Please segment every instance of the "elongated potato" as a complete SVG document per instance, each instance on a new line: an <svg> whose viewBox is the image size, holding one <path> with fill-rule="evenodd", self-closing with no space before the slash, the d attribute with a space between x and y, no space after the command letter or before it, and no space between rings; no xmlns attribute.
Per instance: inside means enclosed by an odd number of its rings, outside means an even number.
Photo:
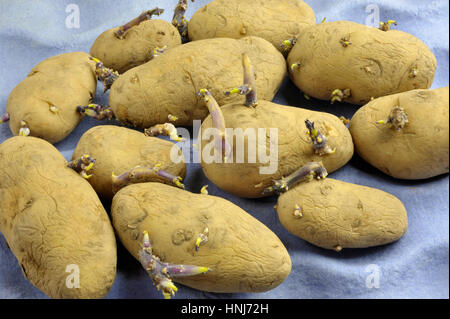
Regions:
<svg viewBox="0 0 450 319"><path fill-rule="evenodd" d="M308 95L322 100L343 101L355 104L362 105L368 102L373 98L416 89L426 89L430 87L433 81L436 67L436 59L431 51L422 41L407 33L395 30L385 31L348 21L327 22L303 29L288 57L289 73L292 80L298 88Z"/></svg>
<svg viewBox="0 0 450 319"><path fill-rule="evenodd" d="M237 95L228 97L223 94L224 90L242 83L243 73L241 65L241 54L247 52L255 66L257 77L256 82L261 99L272 100L282 81L286 71L285 61L281 53L276 50L270 43L263 39L255 37L247 37L239 40L222 38L196 41L176 47L148 62L130 70L121 75L112 85L109 100L110 107L119 121L125 124L141 128L147 128L153 125L166 122L169 115L177 117L176 125L192 125L193 120L203 120L209 112L197 95L198 89L213 86L212 91L217 98L220 105L243 100L245 98Z"/></svg>
<svg viewBox="0 0 450 319"><path fill-rule="evenodd" d="M385 173L396 178L407 179L424 179L449 172L449 86L433 90L415 90L379 98L369 103L356 112L350 123L350 129L358 154L369 163ZM387 124L377 124L380 120ZM400 112L393 115L392 112ZM401 118L404 114L407 118Z"/></svg>
<svg viewBox="0 0 450 319"><path fill-rule="evenodd" d="M285 280L291 269L291 260L285 248L277 236L264 225L237 206L224 199L214 196L192 193L159 183L142 183L128 186L120 190L113 199L112 208L113 225L122 242L129 252L138 259L138 253L141 247L143 231L148 231L154 254L166 262L210 267L211 271L202 275L174 278L177 282L196 289L213 292L260 292L275 288ZM208 227L208 240L195 251L196 237Z"/></svg>
<svg viewBox="0 0 450 319"><path fill-rule="evenodd" d="M227 128L233 129L233 136L227 136L232 144L233 158L224 163L220 161L206 159L214 156L215 149L207 146L213 144L214 135L207 136L207 130L213 127L212 117L208 116L202 124L202 135L201 139L202 153L202 167L205 174L212 182L225 191L244 197L252 198L266 196L272 194L263 194L263 190L271 184L273 180L288 175L308 162L322 161L328 172L333 172L346 164L351 158L353 154L353 145L350 133L344 124L335 116L331 114L275 104L271 102L260 100L255 108L246 106L242 104L229 104L221 107ZM316 129L322 134L326 136L328 146L332 149L336 149L334 153L321 155L317 154L313 145L305 123L307 119L314 123ZM262 153L276 157L268 162L258 154L262 150L261 145L266 145L267 150ZM264 134L259 135L258 130L265 130ZM272 134L271 129L276 131L277 136ZM271 142L275 148L273 150L269 147ZM243 156L240 161L238 156ZM275 170L269 169L274 166ZM261 171L263 167L266 172ZM254 159L250 160L252 155Z"/></svg>
<svg viewBox="0 0 450 319"><path fill-rule="evenodd" d="M6 110L10 117L9 125L14 135L24 134L42 138L52 143L60 141L70 134L84 117L77 112L77 106L90 103L96 91L97 82L95 74L95 63L89 59L89 54L82 52L74 52L55 56L43 61L33 68L25 80L18 84L11 93L8 100Z"/></svg>
<svg viewBox="0 0 450 319"><path fill-rule="evenodd" d="M52 298L100 298L106 295L114 282L116 271L116 244L113 230L107 214L95 192L89 184L73 170L67 167L67 162L54 146L41 139L20 136L8 139L0 145L0 229L21 267L26 278L36 287Z"/></svg>
<svg viewBox="0 0 450 319"><path fill-rule="evenodd" d="M184 178L186 173L186 168L181 151L178 147L172 143L165 140L154 137L149 137L137 131L123 127L107 125L93 127L83 134L73 154L73 159L80 158L83 154L88 154L96 160L91 172L92 176L89 181L98 194L103 198L110 199L113 197L112 185L112 173L119 175L128 171L138 166L152 168L156 165L161 164L158 168L180 177ZM178 163L174 163L171 158L171 151L174 147L174 158L182 160Z"/></svg>
<svg viewBox="0 0 450 319"><path fill-rule="evenodd" d="M147 62L153 58L154 50L166 48L168 50L181 44L181 38L176 28L168 22L163 20L147 20L133 27L127 31L123 38L118 38L115 34L119 29L119 27L109 29L102 33L95 41L90 50L91 55L101 60L106 67L111 68L121 73Z"/></svg>
<svg viewBox="0 0 450 319"><path fill-rule="evenodd" d="M322 180L315 180L297 185L281 195L278 200L276 207L281 224L291 233L317 246L328 249L333 249L339 251L343 248L362 248L386 244L396 241L406 232L408 224L406 211L401 201L392 195L376 189L327 178Z"/></svg>
<svg viewBox="0 0 450 319"><path fill-rule="evenodd" d="M194 40L222 37L233 38L237 39L246 36L257 36L265 39L273 44L277 49L282 50L281 43L285 40L291 39L299 35L304 27L315 24L315 18L313 10L303 1L299 0L254 0L250 1L232 0L214 0L204 6L195 13L189 22L189 39Z"/></svg>

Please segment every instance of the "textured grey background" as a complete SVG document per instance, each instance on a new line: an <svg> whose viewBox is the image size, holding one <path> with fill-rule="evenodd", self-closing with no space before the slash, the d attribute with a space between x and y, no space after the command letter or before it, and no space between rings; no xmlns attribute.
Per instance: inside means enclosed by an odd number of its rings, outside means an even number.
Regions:
<svg viewBox="0 0 450 319"><path fill-rule="evenodd" d="M200 292L180 285L176 298L449 298L449 174L423 181L399 181L380 173L355 156L345 167L332 174L333 178L381 189L393 194L403 201L408 211L409 228L402 240L390 245L360 250L344 249L340 254L315 247L288 233L281 225L273 208L276 197L256 200L241 199L221 191L206 179L198 164L189 164L186 180L187 189L197 193L202 185L209 184L209 194L221 196L235 203L257 218L275 232L286 246L292 258L292 272L283 284L271 291L259 294L216 294ZM106 29L122 24L144 10L159 6L167 10L160 18L170 21L176 1L126 0L109 1L93 0L50 1L0 0L0 110L3 114L9 93L18 83L24 79L32 67L44 59L57 54L73 51L88 51L95 38ZM326 16L327 21L346 20L365 23L367 17L366 6L373 4L379 5L381 20L396 19L399 24L398 29L409 32L423 40L431 49L439 60L433 89L448 85L449 63L448 26L448 1L423 1L419 0L397 1L380 0L364 1L306 0L315 11L318 23ZM107 298L157 298L161 297L136 261L119 245L117 278ZM44 294L30 284L22 275L15 258L6 246L4 238L0 235L0 298L47 298ZM355 106L343 104L331 104L313 100L307 102L287 77L275 99L276 103L319 110L349 117L357 110ZM103 123L86 118L81 125L65 140L55 146L69 159L80 136L89 128ZM65 28L66 6L71 3L79 5L81 16L80 29L69 29ZM368 289L365 284L368 274L366 266L377 264L381 273L379 288ZM197 9L210 1L197 0L190 4L187 16L191 16ZM0 143L12 136L7 125L0 125ZM99 86L96 102L107 104L107 95L102 95L103 88Z"/></svg>

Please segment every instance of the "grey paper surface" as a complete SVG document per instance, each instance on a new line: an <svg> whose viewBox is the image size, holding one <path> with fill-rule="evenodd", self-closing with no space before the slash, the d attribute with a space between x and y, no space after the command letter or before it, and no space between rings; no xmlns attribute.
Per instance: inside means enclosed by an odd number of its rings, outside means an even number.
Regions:
<svg viewBox="0 0 450 319"><path fill-rule="evenodd" d="M281 225L273 208L276 197L254 200L242 199L222 191L206 179L199 164L188 164L187 189L197 193L203 185L209 184L209 194L223 197L238 205L261 221L277 234L288 250L292 259L292 272L283 284L270 292L255 294L216 294L197 291L180 285L176 298L449 298L449 181L448 174L423 181L400 181L380 173L355 155L347 165L329 176L345 181L377 188L389 192L403 201L408 212L409 229L400 241L386 246L364 249L345 249L340 253L315 247L288 233ZM4 112L9 93L27 75L31 68L44 59L57 54L73 51L88 51L97 36L106 29L123 24L142 11L157 6L167 9L160 18L170 21L176 1L125 1L75 0L49 1L0 0L0 112ZM378 5L381 21L395 19L400 24L396 28L413 34L425 42L437 56L438 66L433 88L448 86L449 47L448 42L448 1L390 1L386 0L362 1L306 0L315 11L318 23L326 16L327 21L346 20L364 23L371 12L366 10ZM107 298L161 298L141 267L118 242L118 270L115 282ZM4 238L0 235L0 298L47 298L44 294L30 284L23 276L14 256L7 247ZM274 101L281 104L329 112L339 116L351 117L358 107L345 104L335 104L305 99L298 89L286 78ZM105 124L92 119L85 119L79 127L65 140L56 145L66 158L70 159L75 146L81 135L92 126ZM80 28L66 29L66 7L71 4L77 4L80 10ZM375 268L379 270L380 279L378 288L367 288L366 281ZM197 0L189 5L188 18L199 8L211 1ZM12 136L8 124L0 125L0 142ZM100 84L95 102L107 105L107 95L102 95L103 88Z"/></svg>

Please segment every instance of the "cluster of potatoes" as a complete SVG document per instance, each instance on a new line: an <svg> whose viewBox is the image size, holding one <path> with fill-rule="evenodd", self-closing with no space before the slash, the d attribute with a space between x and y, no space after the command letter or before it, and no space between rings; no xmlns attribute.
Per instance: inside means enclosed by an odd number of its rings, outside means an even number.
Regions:
<svg viewBox="0 0 450 319"><path fill-rule="evenodd" d="M192 125L192 120L202 120L202 129L215 128L224 134L220 150L224 159L236 152L236 142L227 153L225 128L278 128L278 169L272 174L260 174L261 161L237 163L233 160L201 164L205 175L219 188L241 197L255 198L279 194L276 210L280 221L290 233L324 249L362 248L390 243L401 238L408 228L407 213L401 201L384 191L327 178L327 174L344 166L353 156L354 148L363 159L386 174L398 179L424 179L449 172L449 87L431 90L437 60L424 43L410 34L389 28L395 21L382 22L379 29L347 21L316 23L313 10L301 0L214 0L196 12L188 23L184 15L189 2L180 0L171 23L151 17L161 13L163 9L148 10L122 26L105 31L95 41L89 54L82 52L67 53L52 57L38 64L10 95L2 121L8 121L14 136L0 144L0 230L30 282L52 298L102 298L110 291L116 275L116 236L145 269L156 287L169 299L177 291L174 281L196 289L213 292L261 292L275 288L285 280L291 271L291 259L281 240L262 223L231 202L208 194L205 187L198 195L184 189L185 163L171 161L173 153L182 158L181 149L156 135L167 135L179 142L176 127ZM287 72L292 81L304 94L317 99L363 105L349 122L327 113L271 103ZM124 126L102 125L88 130L80 139L69 163L52 144L68 136L85 116L116 120ZM81 285L77 290L66 286L66 265L79 264ZM110 90L108 106L93 104L98 79ZM112 200L110 218L100 199Z"/></svg>

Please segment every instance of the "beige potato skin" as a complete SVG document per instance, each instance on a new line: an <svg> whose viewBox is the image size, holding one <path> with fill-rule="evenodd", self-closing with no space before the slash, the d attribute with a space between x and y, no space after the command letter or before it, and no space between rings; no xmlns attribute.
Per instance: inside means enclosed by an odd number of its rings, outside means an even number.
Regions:
<svg viewBox="0 0 450 319"><path fill-rule="evenodd" d="M54 146L41 139L19 136L11 138L0 144L0 230L22 269L25 276L32 284L52 298L102 298L108 293L114 281L116 272L116 244L113 230L107 214L95 192L89 184L73 170L67 167L67 162ZM66 281L74 272L73 268L66 272L69 265L79 266L80 288L67 288Z"/></svg>
<svg viewBox="0 0 450 319"><path fill-rule="evenodd" d="M449 172L449 86L432 90L415 90L379 98L367 104L357 111L350 122L350 129L358 154L369 163L390 176L401 179L425 179ZM377 121L386 119L394 106L401 106L406 112L409 122L400 132L388 127L388 125L376 124Z"/></svg>
<svg viewBox="0 0 450 319"><path fill-rule="evenodd" d="M153 253L165 262L203 266L213 269L205 274L175 280L181 284L204 291L229 293L236 292L260 292L273 289L284 281L291 269L291 261L288 253L282 243L275 234L260 222L237 206L222 198L208 195L196 194L166 185L157 183L142 183L128 186L120 190L113 199L112 208L113 225L120 239L129 252L136 258L142 241L142 231L148 230L153 249ZM207 226L209 230L209 240L195 252L195 239Z"/></svg>
<svg viewBox="0 0 450 319"><path fill-rule="evenodd" d="M123 39L118 38L113 34L120 28L118 27L106 30L95 41L90 50L90 54L94 57L98 58L107 67L122 73L132 68L145 63L152 59L154 49L166 46L168 50L181 44L181 38L178 31L173 25L166 21L162 20L147 20L128 30Z"/></svg>
<svg viewBox="0 0 450 319"><path fill-rule="evenodd" d="M271 44L263 39L255 37L247 37L239 40L223 38L194 41L174 48L141 66L132 69L126 72L117 79L112 86L109 99L110 106L119 121L124 124L141 128L147 128L155 124L167 122L168 115L173 115L177 117L176 125L193 125L192 120L203 120L209 113L201 98L196 95L201 88L208 88L216 98L219 105L235 102L243 101L244 97L239 95L225 96L224 91L243 84L242 53L247 53L255 68L258 94L261 99L271 100L279 88L286 72L285 58Z"/></svg>
<svg viewBox="0 0 450 319"><path fill-rule="evenodd" d="M362 248L387 244L398 240L406 232L408 224L406 211L401 201L392 195L377 189L326 178L327 179L299 184L279 197L276 208L281 223L290 233L303 239L314 245L327 249L341 250L338 248ZM294 215L295 205L300 206L303 216L299 218Z"/></svg>
<svg viewBox="0 0 450 319"><path fill-rule="evenodd" d="M200 9L194 14L189 22L189 37L191 41L210 38L225 37L238 39L247 36L257 36L265 39L274 45L277 49L281 51L281 42L298 36L302 29L307 26L315 24L315 19L314 12L305 2L298 0L254 0L250 1L230 0L216 0L209 3Z"/></svg>
<svg viewBox="0 0 450 319"><path fill-rule="evenodd" d="M96 92L97 82L95 74L95 63L89 59L89 54L82 52L73 52L55 56L43 61L32 69L26 79L17 85L10 94L7 104L6 110L10 115L9 125L12 133L18 136L22 120L28 124L32 136L43 138L52 144L64 139L76 128L83 117L77 111L77 106L89 104ZM56 113L49 110L52 105L58 109Z"/></svg>
<svg viewBox="0 0 450 319"><path fill-rule="evenodd" d="M359 105L362 105L370 101L371 97L375 98L391 94L417 89L426 89L430 87L433 81L436 67L436 58L427 46L417 38L407 33L395 30L385 31L348 21L338 21L320 24L304 29L301 33L287 60L289 66L297 62L301 63L300 68L293 71L289 68L290 77L297 87L308 95L323 100L330 100L332 92L336 89L351 89L351 96L343 101ZM345 48L340 42L343 37L349 38L351 44ZM414 67L418 72L415 77L409 76Z"/></svg>
<svg viewBox="0 0 450 319"><path fill-rule="evenodd" d="M226 105L221 108L224 115L226 128L240 128L244 131L248 128L258 129L265 128L268 135L271 128L278 128L278 168L274 174L260 174L260 167L270 165L262 163L257 158L256 163L248 163L248 138L245 136L245 152L244 163L236 163L236 155L226 163L207 163L202 156L201 165L206 176L221 189L241 197L254 198L263 197L262 193L265 188L271 186L274 179L279 179L292 173L302 166L309 162L322 161L329 174L345 165L351 158L353 154L353 143L350 133L344 124L334 115L327 113L313 111L289 106L279 105L271 102L260 100L256 108L248 107L241 104ZM305 125L306 118L315 123L315 127L326 137L331 148L336 147L336 153L320 156L315 153ZM202 124L202 132L213 126L209 115ZM213 149L210 154L204 149L211 142L213 138L202 140L202 151L213 156ZM236 137L233 141L233 154L236 154ZM269 154L270 147L267 140L267 154Z"/></svg>
<svg viewBox="0 0 450 319"><path fill-rule="evenodd" d="M186 167L183 156L180 149L171 142L155 137L148 137L137 131L123 127L108 125L104 125L94 127L84 133L77 145L72 157L73 160L80 158L82 155L87 154L94 158L96 161L93 167L89 172L93 176L88 180L92 186L101 198L112 199L113 195L112 188L112 173L118 176L137 166L149 167L153 167L157 164L162 164L160 168L169 172L177 176L185 177L186 173ZM179 163L175 163L171 160L170 153L173 146L179 151L176 154L180 155L183 160Z"/></svg>

